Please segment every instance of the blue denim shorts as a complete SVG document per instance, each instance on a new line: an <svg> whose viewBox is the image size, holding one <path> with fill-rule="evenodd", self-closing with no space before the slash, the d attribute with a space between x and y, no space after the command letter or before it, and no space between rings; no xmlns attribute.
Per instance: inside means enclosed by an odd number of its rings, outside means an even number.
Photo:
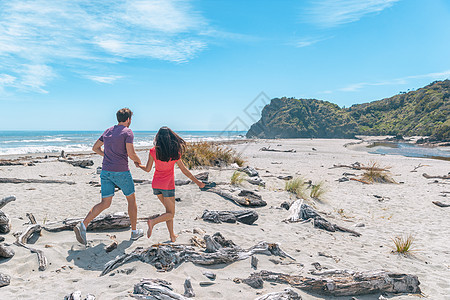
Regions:
<svg viewBox="0 0 450 300"><path fill-rule="evenodd" d="M175 189L168 190L162 189L157 189L153 188L153 194L156 195L162 194L165 197L175 197Z"/></svg>
<svg viewBox="0 0 450 300"><path fill-rule="evenodd" d="M120 188L125 196L129 196L135 193L135 189L133 180L130 171L120 172L114 172L102 170L100 175L101 181L101 195L103 199L109 197L114 196L115 188L116 186Z"/></svg>

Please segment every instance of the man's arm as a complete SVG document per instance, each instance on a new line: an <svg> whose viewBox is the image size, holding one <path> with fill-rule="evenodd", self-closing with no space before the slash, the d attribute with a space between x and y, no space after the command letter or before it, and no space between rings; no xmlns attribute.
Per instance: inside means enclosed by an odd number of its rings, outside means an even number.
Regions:
<svg viewBox="0 0 450 300"><path fill-rule="evenodd" d="M135 151L134 146L132 143L126 143L126 148L128 157L136 163L140 165L141 164L141 160L140 159L137 155Z"/></svg>
<svg viewBox="0 0 450 300"><path fill-rule="evenodd" d="M101 147L102 147L104 143L102 141L98 140L97 140L93 146L92 149L94 152L102 156L104 156L104 153Z"/></svg>

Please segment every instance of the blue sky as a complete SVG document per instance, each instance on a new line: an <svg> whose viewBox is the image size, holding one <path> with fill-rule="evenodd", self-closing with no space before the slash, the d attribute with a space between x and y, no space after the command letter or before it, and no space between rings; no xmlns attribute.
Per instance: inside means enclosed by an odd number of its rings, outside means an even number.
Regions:
<svg viewBox="0 0 450 300"><path fill-rule="evenodd" d="M115 123L115 113L120 107L129 106L135 113L132 126L133 130L156 130L164 124L176 130L223 130L238 119L240 129L245 130L254 120L244 113L248 105L259 107L253 100L263 91L270 98L278 97L317 98L344 106L381 99L409 89L417 89L435 80L450 78L450 1L442 0L308 0L304 1L166 0L108 0L49 1L39 0L9 0L0 2L0 102L3 120L0 130L101 130Z"/></svg>

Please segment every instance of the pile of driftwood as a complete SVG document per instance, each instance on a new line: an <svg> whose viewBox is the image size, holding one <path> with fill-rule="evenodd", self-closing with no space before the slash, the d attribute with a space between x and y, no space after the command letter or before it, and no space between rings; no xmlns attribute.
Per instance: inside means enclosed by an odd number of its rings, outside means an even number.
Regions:
<svg viewBox="0 0 450 300"><path fill-rule="evenodd" d="M238 222L250 225L254 223L258 219L258 215L255 211L251 210L231 211L213 211L205 210L201 218L205 221L216 223L223 223L221 222L230 223L234 223Z"/></svg>
<svg viewBox="0 0 450 300"><path fill-rule="evenodd" d="M205 250L201 251L197 251L194 247L176 244L156 244L146 249L138 247L130 253L119 256L117 258L106 263L101 275L105 275L116 268L132 260L137 259L155 266L159 271L169 271L184 262L191 262L195 264L202 265L229 264L237 261L246 259L256 254L276 255L285 258L295 259L281 250L278 244L274 243L260 242L256 245L248 249L243 249L230 240L226 240L219 232L212 236L204 235Z"/></svg>
<svg viewBox="0 0 450 300"><path fill-rule="evenodd" d="M264 270L259 272L251 274L249 278L239 280L252 286L256 282L261 283L255 287L261 288L263 281L273 282L291 285L293 287L323 295L330 296L352 296L383 292L394 293L421 293L419 286L420 283L416 275L396 273L380 270L373 271L357 272L346 270L336 270L316 271L311 274L319 277L307 277L299 275L292 275L267 271Z"/></svg>
<svg viewBox="0 0 450 300"><path fill-rule="evenodd" d="M10 232L11 228L10 220L6 214L1 210L0 211L0 233L4 234ZM15 253L13 249L7 244L1 243L0 246L0 259L7 259L13 257ZM6 275L7 274L0 273L0 287L6 286L10 284L10 276ZM15 201L17 197L13 196L8 196L0 200L0 209L10 202ZM4 241L4 237L0 237L0 242Z"/></svg>
<svg viewBox="0 0 450 300"><path fill-rule="evenodd" d="M286 221L291 222L308 221L312 219L314 227L326 230L332 232L339 231L352 233L350 234L357 237L361 236L361 234L357 232L352 230L330 222L318 214L312 207L308 205L303 203L303 200L297 200L289 207L289 212L290 214Z"/></svg>
<svg viewBox="0 0 450 300"><path fill-rule="evenodd" d="M195 297L191 284L189 279L186 280L184 285L185 291L183 295L175 292L171 286L171 283L161 279L142 279L139 283L135 284L133 293L133 297L140 299L160 299L173 300L187 300L188 298ZM302 299L296 292L289 288L288 288L283 291L271 293L261 296L254 300L300 300Z"/></svg>

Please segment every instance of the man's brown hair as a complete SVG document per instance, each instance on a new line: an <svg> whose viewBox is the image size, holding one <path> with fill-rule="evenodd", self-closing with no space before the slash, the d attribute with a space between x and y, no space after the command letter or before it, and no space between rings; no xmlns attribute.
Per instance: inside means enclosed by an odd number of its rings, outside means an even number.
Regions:
<svg viewBox="0 0 450 300"><path fill-rule="evenodd" d="M132 117L133 113L129 108L121 108L123 109L118 110L116 114L118 122L125 122L127 119Z"/></svg>

